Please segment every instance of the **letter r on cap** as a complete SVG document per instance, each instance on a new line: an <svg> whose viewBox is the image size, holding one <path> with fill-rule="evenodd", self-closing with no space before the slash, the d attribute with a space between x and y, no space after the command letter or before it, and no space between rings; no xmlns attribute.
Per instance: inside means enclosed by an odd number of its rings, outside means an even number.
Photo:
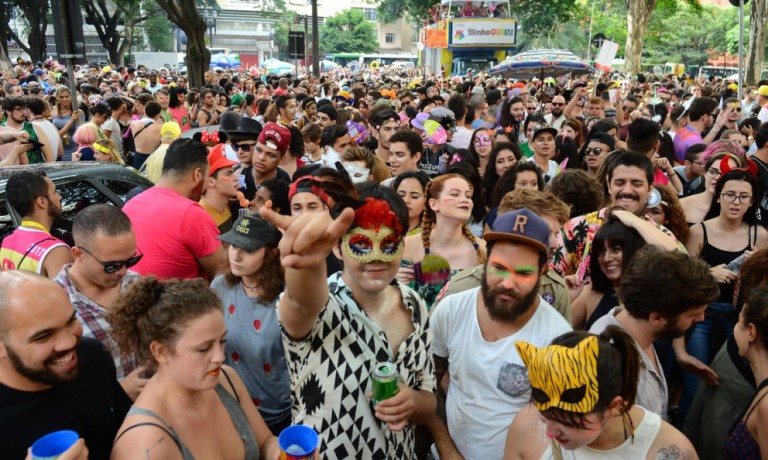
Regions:
<svg viewBox="0 0 768 460"><path fill-rule="evenodd" d="M521 233L525 233L525 227L527 223L528 220L528 216L524 215L517 215L516 218L512 231L515 232Z"/></svg>

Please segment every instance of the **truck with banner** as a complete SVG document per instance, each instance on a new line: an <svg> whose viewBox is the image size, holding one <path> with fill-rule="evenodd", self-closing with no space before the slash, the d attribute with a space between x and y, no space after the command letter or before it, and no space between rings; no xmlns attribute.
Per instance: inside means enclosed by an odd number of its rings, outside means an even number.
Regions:
<svg viewBox="0 0 768 460"><path fill-rule="evenodd" d="M422 30L422 41L424 53L422 63L433 75L442 73L446 76L466 76L471 70L475 73L488 69L504 59L517 48L517 37L518 23L516 19L489 17L455 17L443 19L427 27Z"/></svg>

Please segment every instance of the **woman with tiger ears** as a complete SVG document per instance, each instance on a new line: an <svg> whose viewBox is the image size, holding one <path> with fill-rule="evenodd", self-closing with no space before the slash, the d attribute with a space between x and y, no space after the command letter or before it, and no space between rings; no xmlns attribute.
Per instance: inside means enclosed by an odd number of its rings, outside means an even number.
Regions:
<svg viewBox="0 0 768 460"><path fill-rule="evenodd" d="M575 459L579 460L618 459L698 459L689 439L654 413L634 404L637 393L640 358L633 339L619 326L609 326L600 336L580 331L567 333L553 340L552 344L540 349L524 341L518 341L515 345L527 368L532 390L532 404L517 415L508 431L504 459Z"/></svg>
<svg viewBox="0 0 768 460"><path fill-rule="evenodd" d="M463 176L456 174L446 174L434 178L426 187L425 192L427 203L422 217L421 234L406 237L402 264L397 277L399 281L410 285L424 298L429 309L447 280L449 270L452 275L463 269L476 266L484 263L487 255L485 241L477 239L471 232L466 223L471 217L474 204L472 186ZM414 266L417 262L423 273L445 272L440 283L425 283L414 277ZM440 257L435 258L427 257L432 255Z"/></svg>

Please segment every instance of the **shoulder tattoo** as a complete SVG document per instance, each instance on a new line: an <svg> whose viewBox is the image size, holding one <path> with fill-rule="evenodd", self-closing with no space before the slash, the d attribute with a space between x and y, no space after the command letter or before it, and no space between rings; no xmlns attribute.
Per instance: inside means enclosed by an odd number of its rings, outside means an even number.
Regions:
<svg viewBox="0 0 768 460"><path fill-rule="evenodd" d="M690 450L686 449L685 450L680 447L676 445L671 445L659 449L656 456L656 460L693 460L694 456Z"/></svg>

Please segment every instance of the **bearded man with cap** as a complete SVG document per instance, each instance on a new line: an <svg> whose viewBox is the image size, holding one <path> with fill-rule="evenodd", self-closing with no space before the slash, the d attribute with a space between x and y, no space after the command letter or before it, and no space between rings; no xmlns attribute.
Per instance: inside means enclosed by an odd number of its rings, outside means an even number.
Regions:
<svg viewBox="0 0 768 460"><path fill-rule="evenodd" d="M504 450L506 431L512 419L531 401L531 389L525 365L515 347L515 341L524 340L542 348L558 336L571 330L570 324L538 294L548 257L551 230L546 221L527 208L506 213L495 221L491 232L485 233L488 254L481 286L446 297L432 312L430 323L432 330L436 382L442 382L447 373L449 377L448 388L438 387L445 402L447 429L441 418L435 417L428 424L441 459L459 454L469 460L495 458Z"/></svg>
<svg viewBox="0 0 768 460"><path fill-rule="evenodd" d="M200 200L200 204L203 208L213 219L222 234L228 232L232 227L234 220L230 204L237 199L238 188L237 183L237 175L233 167L237 162L230 160L219 151L211 151L208 155L209 170L206 182L206 187Z"/></svg>
<svg viewBox="0 0 768 460"><path fill-rule="evenodd" d="M257 138L255 143L251 141L241 141L232 145L238 153L252 151L252 166L243 168L241 173L244 181L244 187L240 189L248 200L252 200L261 183L272 178L277 178L286 182L290 182L290 178L287 173L278 167L290 145L291 133L288 128L278 123L266 123ZM243 117L240 124L252 122L259 123Z"/></svg>

